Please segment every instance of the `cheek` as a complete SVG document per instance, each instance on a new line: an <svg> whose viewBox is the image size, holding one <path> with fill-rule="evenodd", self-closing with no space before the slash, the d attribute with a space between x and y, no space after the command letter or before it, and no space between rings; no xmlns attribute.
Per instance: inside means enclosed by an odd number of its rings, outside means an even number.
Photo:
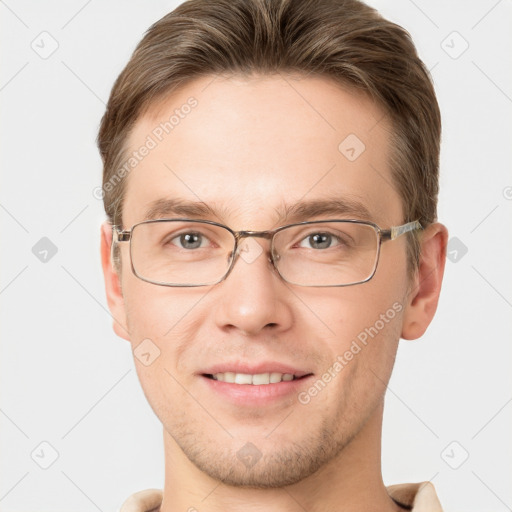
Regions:
<svg viewBox="0 0 512 512"><path fill-rule="evenodd" d="M314 298L302 296L304 303L309 303L325 326L328 333L329 344L338 350L343 350L352 339L360 338L363 342L365 337L364 333L370 330L374 332L374 326L383 335L389 336L391 326L394 332L398 329L396 325L400 323L401 313L403 309L403 286L397 287L393 280L380 281L375 278L370 281L356 286L336 289L325 291L323 296Z"/></svg>
<svg viewBox="0 0 512 512"><path fill-rule="evenodd" d="M374 295L370 297L364 294L360 297L351 296L351 300L343 301L338 310L336 323L332 329L337 334L324 342L325 351L330 354L325 367L314 389L307 391L308 396L318 396L316 407L329 407L333 404L346 421L356 418L365 417L382 399L393 368L401 328L402 308L400 303L394 300L391 295L383 293L381 297ZM326 393L321 392L325 383ZM334 311L330 311L334 319Z"/></svg>
<svg viewBox="0 0 512 512"><path fill-rule="evenodd" d="M385 279L376 279L356 286L324 291L324 295L315 299L315 311L329 329L329 334L322 341L324 355L329 354L324 360L326 372L336 375L334 387L339 396L349 391L359 395L362 400L366 394L375 396L380 395L384 388L383 382L387 382L391 373L400 335L404 307L402 301L403 290L394 280L383 273Z"/></svg>
<svg viewBox="0 0 512 512"><path fill-rule="evenodd" d="M132 274L123 279L123 293L128 326L134 344L144 338L160 339L170 334L174 329L179 327L180 320L184 318L193 307L195 303L193 298L179 290L144 282Z"/></svg>
<svg viewBox="0 0 512 512"><path fill-rule="evenodd" d="M184 377L189 378L192 371L199 347L198 333L205 320L205 316L202 312L202 300L208 292L200 289L175 289L144 282L134 276L126 279L125 288L125 305L126 317L136 364L140 365L137 356L139 352L146 351L146 345L150 353L154 352L159 355L154 364L154 372L149 375L141 368L141 381L154 382L158 385L156 377L166 380L170 378L170 374L180 378L180 383ZM185 357L191 353L192 359Z"/></svg>
<svg viewBox="0 0 512 512"><path fill-rule="evenodd" d="M165 417L171 408L182 406L184 397L179 382L187 385L180 373L180 363L183 340L183 328L187 324L185 320L188 311L192 307L189 300L181 300L173 295L167 296L173 291L138 280L140 283L130 283L126 288L126 294L125 305L135 367L142 388L148 402L158 417Z"/></svg>

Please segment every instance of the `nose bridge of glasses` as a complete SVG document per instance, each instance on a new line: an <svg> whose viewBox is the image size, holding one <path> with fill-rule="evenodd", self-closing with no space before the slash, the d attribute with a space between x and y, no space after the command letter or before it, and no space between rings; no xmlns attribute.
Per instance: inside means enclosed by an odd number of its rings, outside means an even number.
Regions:
<svg viewBox="0 0 512 512"><path fill-rule="evenodd" d="M239 241L244 238L254 237L259 238L271 239L273 235L273 231L251 231L243 230L245 231L241 231L235 232L235 238Z"/></svg>
<svg viewBox="0 0 512 512"><path fill-rule="evenodd" d="M256 231L243 230L234 233L237 246L237 253L243 257L247 262L252 262L262 253L266 251L255 239L251 244L250 240L256 238L262 238L271 241L274 233L273 231ZM270 249L270 254L268 258L271 263L274 259L278 258L278 255L274 255L272 249L272 243ZM244 239L248 239L246 243L244 245Z"/></svg>

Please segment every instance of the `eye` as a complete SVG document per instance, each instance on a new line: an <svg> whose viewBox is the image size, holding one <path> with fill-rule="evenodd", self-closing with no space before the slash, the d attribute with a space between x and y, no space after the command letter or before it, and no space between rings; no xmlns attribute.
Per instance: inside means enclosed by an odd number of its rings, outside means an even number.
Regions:
<svg viewBox="0 0 512 512"><path fill-rule="evenodd" d="M308 248L317 249L325 249L342 244L340 238L330 233L324 232L319 232L310 234L299 242L299 246Z"/></svg>
<svg viewBox="0 0 512 512"><path fill-rule="evenodd" d="M170 243L184 249L195 249L208 246L208 238L202 234L198 232L187 232L179 235L169 240L169 244Z"/></svg>

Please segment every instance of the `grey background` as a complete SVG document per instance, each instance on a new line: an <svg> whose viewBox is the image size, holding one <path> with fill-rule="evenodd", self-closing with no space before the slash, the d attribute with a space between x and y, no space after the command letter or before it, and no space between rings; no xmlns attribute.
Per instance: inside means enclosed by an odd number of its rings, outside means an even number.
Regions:
<svg viewBox="0 0 512 512"><path fill-rule="evenodd" d="M148 405L137 380L129 344L114 335L106 306L99 257L99 226L104 217L101 203L92 193L101 183L101 166L94 140L111 86L146 29L179 2L73 0L68 2L0 1L1 44L0 97L2 111L0 213L2 258L0 270L1 388L0 429L0 511L116 511L128 495L140 489L163 486L163 452L161 426ZM512 251L510 222L512 209L511 141L512 83L511 61L512 35L512 5L510 0L456 1L370 1L386 16L409 30L434 78L443 116L443 137L439 218L450 230L450 245L442 296L436 316L426 335L419 341L402 341L387 396L383 436L383 473L386 484L432 480L446 510L512 510L512 453L511 320L512 300L511 271Z"/></svg>

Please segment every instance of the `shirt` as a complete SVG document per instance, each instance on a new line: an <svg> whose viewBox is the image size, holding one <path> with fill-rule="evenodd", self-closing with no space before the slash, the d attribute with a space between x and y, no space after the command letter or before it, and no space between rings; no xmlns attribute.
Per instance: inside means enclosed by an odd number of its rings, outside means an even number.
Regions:
<svg viewBox="0 0 512 512"><path fill-rule="evenodd" d="M422 483L404 484L398 484L387 487L388 493L394 501L401 505L407 510L414 512L443 512L434 487L431 482L420 482ZM147 489L133 494L123 503L118 512L158 512L163 498L163 491L159 489Z"/></svg>

